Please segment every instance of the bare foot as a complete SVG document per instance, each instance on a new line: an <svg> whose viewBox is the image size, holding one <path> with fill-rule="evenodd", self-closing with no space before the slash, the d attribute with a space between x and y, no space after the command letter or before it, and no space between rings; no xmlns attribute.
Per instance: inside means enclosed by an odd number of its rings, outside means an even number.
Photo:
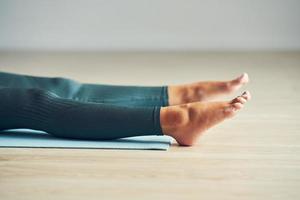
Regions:
<svg viewBox="0 0 300 200"><path fill-rule="evenodd" d="M228 118L232 117L237 111L241 109L246 102L251 98L250 92L244 92L243 94L230 101L224 102L202 102L190 103L181 105L165 107L161 107L160 120L162 129L164 134L175 138L178 144L188 146L194 145L202 134L204 132L211 127L219 123Z"/></svg>
<svg viewBox="0 0 300 200"><path fill-rule="evenodd" d="M210 100L218 96L222 95L229 94L239 89L245 84L249 82L249 78L247 73L245 73L232 80L228 81L216 81L198 82L189 84L170 86L168 86L169 101L169 105L177 105L194 102L208 100Z"/></svg>

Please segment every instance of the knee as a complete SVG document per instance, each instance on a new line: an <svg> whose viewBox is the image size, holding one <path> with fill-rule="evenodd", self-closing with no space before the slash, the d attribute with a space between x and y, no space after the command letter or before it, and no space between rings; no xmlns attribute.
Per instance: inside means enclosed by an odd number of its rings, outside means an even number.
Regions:
<svg viewBox="0 0 300 200"><path fill-rule="evenodd" d="M55 87L62 87L66 89L71 88L80 84L80 83L74 80L68 78L58 77L53 77L55 78L51 78L52 85Z"/></svg>
<svg viewBox="0 0 300 200"><path fill-rule="evenodd" d="M45 102L49 102L50 100L52 101L59 97L53 93L46 90L36 88L32 88L30 89L26 89L26 90L22 92L22 96L21 98L25 103L37 105L44 104Z"/></svg>
<svg viewBox="0 0 300 200"><path fill-rule="evenodd" d="M46 90L41 89L37 88L31 88L26 90L26 95L31 98L36 100L43 99L49 97L53 97L57 96L53 93Z"/></svg>
<svg viewBox="0 0 300 200"><path fill-rule="evenodd" d="M37 103L43 102L47 99L51 98L55 98L58 97L54 94L45 90L34 88L27 89L21 88L1 88L0 91L0 102L2 106L9 105L14 105L15 108L22 107L25 105L32 104L39 104Z"/></svg>

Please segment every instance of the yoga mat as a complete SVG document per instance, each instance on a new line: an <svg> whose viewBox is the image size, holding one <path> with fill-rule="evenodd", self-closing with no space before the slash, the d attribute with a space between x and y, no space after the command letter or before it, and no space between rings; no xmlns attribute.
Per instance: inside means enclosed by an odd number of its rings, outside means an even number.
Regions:
<svg viewBox="0 0 300 200"><path fill-rule="evenodd" d="M112 140L85 140L69 139L65 139L54 137L44 132L28 129L12 129L10 130L0 131L0 147L18 147L22 148L26 147L31 148L72 148L95 149L126 149L157 150L167 150L170 145L172 140L171 137L165 136L147 136L129 137L120 139Z"/></svg>

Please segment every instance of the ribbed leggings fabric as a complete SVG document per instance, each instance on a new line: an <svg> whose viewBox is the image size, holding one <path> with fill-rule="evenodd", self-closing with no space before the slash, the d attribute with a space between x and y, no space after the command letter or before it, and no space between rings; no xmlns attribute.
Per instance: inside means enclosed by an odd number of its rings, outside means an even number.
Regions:
<svg viewBox="0 0 300 200"><path fill-rule="evenodd" d="M145 135L163 135L160 123L160 110L162 106L168 106L168 101L167 86L156 87L136 86L125 86L94 84L81 83L70 79L57 77L56 78L31 76L11 73L0 72L0 130L22 128L26 128L44 131L56 137L97 140L103 140Z"/></svg>

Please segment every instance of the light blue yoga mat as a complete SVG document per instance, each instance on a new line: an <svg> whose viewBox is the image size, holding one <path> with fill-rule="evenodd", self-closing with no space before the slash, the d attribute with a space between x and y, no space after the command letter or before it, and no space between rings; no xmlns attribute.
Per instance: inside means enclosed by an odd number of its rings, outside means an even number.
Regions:
<svg viewBox="0 0 300 200"><path fill-rule="evenodd" d="M145 136L131 137L113 140L85 140L67 139L57 138L50 135L44 132L28 129L13 129L15 130L0 131L0 147L18 147L22 148L26 147L31 148L74 148L97 149L130 149L153 150L167 150L171 143L172 139L167 136Z"/></svg>

